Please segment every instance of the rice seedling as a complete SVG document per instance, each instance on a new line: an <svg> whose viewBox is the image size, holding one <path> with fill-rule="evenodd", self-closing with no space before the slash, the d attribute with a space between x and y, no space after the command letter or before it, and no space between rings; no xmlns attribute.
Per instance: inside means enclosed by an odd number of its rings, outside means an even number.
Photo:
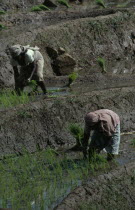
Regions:
<svg viewBox="0 0 135 210"><path fill-rule="evenodd" d="M134 148L135 146L135 139L132 139L131 142L131 144Z"/></svg>
<svg viewBox="0 0 135 210"><path fill-rule="evenodd" d="M105 72L106 74L107 71L106 70L105 59L104 58L100 58L99 56L98 60L97 60L99 65L102 69L102 73Z"/></svg>
<svg viewBox="0 0 135 210"><path fill-rule="evenodd" d="M37 85L37 82L35 80L31 80L28 85L29 86L33 88L34 90Z"/></svg>
<svg viewBox="0 0 135 210"><path fill-rule="evenodd" d="M68 86L69 88L70 86L73 82L74 81L77 79L78 75L78 73L74 72L72 73L68 76L69 81Z"/></svg>
<svg viewBox="0 0 135 210"><path fill-rule="evenodd" d="M70 124L69 127L69 129L71 133L74 137L76 140L76 145L80 147L82 147L82 144L84 132L82 128L77 124Z"/></svg>
<svg viewBox="0 0 135 210"><path fill-rule="evenodd" d="M51 9L46 6L41 4L42 5L33 6L31 9L32 12L40 11L44 11L49 10Z"/></svg>
<svg viewBox="0 0 135 210"><path fill-rule="evenodd" d="M89 173L93 170L93 174L95 169L97 170L98 166L95 164L97 159L90 164L89 161L79 160L78 161L67 158L66 154L63 158L59 157L57 152L49 148L45 151L37 152L34 154L29 154L25 148L22 150L23 156L18 156L7 158L2 159L0 162L0 198L1 202L0 204L0 208L7 208L9 202L12 209L29 209L34 208L41 209L45 207L51 209L53 205L57 204L57 200L62 198L77 186L85 179L89 176ZM98 165L100 161L101 162L98 158Z"/></svg>
<svg viewBox="0 0 135 210"><path fill-rule="evenodd" d="M46 6L42 4L38 6L40 7L39 8L43 10L52 10Z"/></svg>
<svg viewBox="0 0 135 210"><path fill-rule="evenodd" d="M2 15L6 14L6 12L1 10L0 11L0 15Z"/></svg>
<svg viewBox="0 0 135 210"><path fill-rule="evenodd" d="M33 6L31 9L32 12L36 12L41 11L43 10L38 6Z"/></svg>
<svg viewBox="0 0 135 210"><path fill-rule="evenodd" d="M0 24L0 30L7 29L5 28L7 27L2 24Z"/></svg>
<svg viewBox="0 0 135 210"><path fill-rule="evenodd" d="M31 101L30 100L30 99L27 93L24 92L20 95L22 96L18 96L15 91L7 90L3 90L5 91L1 91L0 94L0 107L3 108L7 108L16 106L20 104L25 104Z"/></svg>
<svg viewBox="0 0 135 210"><path fill-rule="evenodd" d="M32 115L26 111L25 110L21 110L17 112L17 114L21 119L32 118Z"/></svg>
<svg viewBox="0 0 135 210"><path fill-rule="evenodd" d="M70 8L70 6L66 0L58 0L58 4L59 3L67 7L68 8Z"/></svg>
<svg viewBox="0 0 135 210"><path fill-rule="evenodd" d="M94 172L100 169L105 169L109 166L108 162L105 158L105 157L96 153L94 153L90 160L90 170L91 168L93 172Z"/></svg>
<svg viewBox="0 0 135 210"><path fill-rule="evenodd" d="M96 4L104 8L106 8L104 1L105 0L96 0Z"/></svg>

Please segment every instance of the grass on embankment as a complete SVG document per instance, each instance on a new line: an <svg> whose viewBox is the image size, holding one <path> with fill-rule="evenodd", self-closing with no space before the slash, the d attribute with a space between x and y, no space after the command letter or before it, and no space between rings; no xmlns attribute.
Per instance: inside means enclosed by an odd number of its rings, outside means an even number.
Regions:
<svg viewBox="0 0 135 210"><path fill-rule="evenodd" d="M131 142L131 144L134 148L135 146L135 139L132 139Z"/></svg>

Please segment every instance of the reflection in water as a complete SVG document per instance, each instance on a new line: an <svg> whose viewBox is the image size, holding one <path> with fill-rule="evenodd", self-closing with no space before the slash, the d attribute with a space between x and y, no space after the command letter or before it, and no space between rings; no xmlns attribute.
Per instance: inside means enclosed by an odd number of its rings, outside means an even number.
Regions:
<svg viewBox="0 0 135 210"><path fill-rule="evenodd" d="M11 208L15 210L22 210L26 209L39 210L43 209L47 210L51 210L61 202L73 189L81 184L84 178L85 170L89 164L80 159L76 160L62 159L58 160L55 155L51 154L51 156L38 152L37 156L28 154L23 157L17 157L2 161L2 165L0 161L0 187L1 185L0 192L0 208Z"/></svg>
<svg viewBox="0 0 135 210"><path fill-rule="evenodd" d="M82 181L80 180L75 181L77 182L73 181L75 182L68 182L64 183L64 185L59 184L61 183L57 183L57 185L55 189L53 190L54 192L54 196L53 200L50 200L50 195L49 191L53 192L52 191L52 186L51 186L46 190L44 191L42 197L43 195L43 205L45 210L50 210L52 209L61 203L64 198L76 187L81 185ZM32 203L31 201L31 206L32 210L41 210L41 205L40 201L38 202L33 201Z"/></svg>
<svg viewBox="0 0 135 210"><path fill-rule="evenodd" d="M82 184L82 182L87 180L88 177L96 171L100 169L106 169L109 167L107 162L103 155L97 156L94 163L90 163L88 161L81 159L79 154L79 159L71 159L71 154L69 155L70 159L66 156L58 158L54 152L43 151L33 155L27 154L22 157L18 157L6 159L0 162L0 208L11 208L15 210L22 210L26 209L39 210L43 209L46 210L51 210L56 206L74 189L78 186ZM121 148L120 155L116 160L121 166L127 163L135 160L135 149L131 146L131 142L132 136L130 136L130 140L128 144L130 146L127 152L127 143L124 144L126 147ZM127 141L127 135L126 138L126 143Z"/></svg>

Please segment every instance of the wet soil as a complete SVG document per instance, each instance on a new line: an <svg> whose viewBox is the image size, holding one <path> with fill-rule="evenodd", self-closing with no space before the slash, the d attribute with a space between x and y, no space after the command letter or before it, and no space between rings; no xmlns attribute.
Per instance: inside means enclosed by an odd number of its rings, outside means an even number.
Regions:
<svg viewBox="0 0 135 210"><path fill-rule="evenodd" d="M81 186L77 188L65 198L61 204L54 209L63 210L68 210L73 209L71 210L84 209L108 209L113 208L118 210L119 209L126 209L128 208L133 210L134 209L135 201L134 196L135 190L134 173L135 167L134 163L130 163L130 164L124 166L113 170L105 174L97 176L96 178L91 179Z"/></svg>
<svg viewBox="0 0 135 210"><path fill-rule="evenodd" d="M115 163L110 162L110 167L107 173L106 172L102 173L102 172L97 173L94 177L90 174L88 179L79 186L72 192L71 192L65 197L61 203L57 205L54 209L61 210L67 210L74 209L72 210L85 209L89 210L98 209L107 209L111 208L116 209L126 209L128 208L134 210L135 200L134 194L135 192L135 154L135 148L132 144L132 140L135 139L135 133L128 134L121 134L121 138L120 151L119 156L115 158ZM68 154L75 158L74 154ZM103 151L101 155L106 155ZM79 152L77 156L80 156Z"/></svg>
<svg viewBox="0 0 135 210"><path fill-rule="evenodd" d="M14 83L13 74L6 51L8 45L18 43L25 44L38 45L46 58L45 62L46 72L46 83L48 90L53 86L63 88L68 82L68 77L56 77L51 67L51 60L46 51L46 47L50 46L53 48L63 47L77 60L77 66L76 70L79 74L78 78L71 86L68 92L62 91L61 94L55 93L51 94L53 97L38 96L29 104L8 109L0 110L0 142L0 156L2 157L11 154L22 155L22 147L24 147L30 152L35 152L37 148L45 149L49 146L56 149L61 150L69 148L75 144L75 140L69 132L68 127L70 123L79 123L83 128L84 124L84 116L87 112L101 108L109 108L118 113L121 119L121 132L126 132L135 131L135 112L134 108L135 102L134 77L135 68L134 55L134 42L131 38L131 33L134 29L135 24L134 19L134 8L129 9L125 8L97 10L94 11L86 8L78 8L78 10L62 10L37 13L32 13L25 10L21 12L7 14L0 17L1 23L8 28L0 31L0 39L0 64L1 68L0 83L0 87L12 87ZM112 205L116 209L134 209L135 201L134 195L135 193L134 180L135 164L134 166L135 156L135 150L131 145L131 139L134 138L134 134L122 136L120 150L120 155L116 160L120 166L117 170L113 170L109 173L97 176L97 178L90 180L84 185L79 187L64 200L56 209L80 209L79 205L81 205L80 200L85 202L97 209L111 209ZM97 62L97 57L105 57L107 73L102 73L102 69ZM68 153L74 158L78 158L77 153Z"/></svg>

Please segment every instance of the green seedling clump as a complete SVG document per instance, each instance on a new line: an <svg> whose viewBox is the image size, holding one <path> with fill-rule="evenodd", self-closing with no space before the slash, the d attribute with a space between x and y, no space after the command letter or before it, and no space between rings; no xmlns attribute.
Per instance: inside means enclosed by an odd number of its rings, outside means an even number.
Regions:
<svg viewBox="0 0 135 210"><path fill-rule="evenodd" d="M17 114L19 118L24 119L28 118L32 118L32 115L27 112L28 111L22 110L20 111L18 111Z"/></svg>
<svg viewBox="0 0 135 210"><path fill-rule="evenodd" d="M104 58L100 58L99 56L98 60L97 60L99 65L102 69L102 73L104 72L108 72L106 70L105 63L105 59Z"/></svg>
<svg viewBox="0 0 135 210"><path fill-rule="evenodd" d="M90 163L81 159L76 161L67 157L65 153L61 160L58 152L49 148L44 151L38 151L34 154L30 154L21 144L20 151L21 156L5 157L0 160L0 192L1 208L7 208L7 203L11 202L10 203L12 209L32 209L32 203L35 203L35 209L37 205L39 210L44 208L51 209L53 202L66 195L67 189L72 191L73 189L77 187L79 183L85 179L91 174L95 173L94 169L95 170L104 166L103 163L105 162L99 157L94 156L95 160ZM83 132L77 129L73 129L73 133L77 134L79 132Z"/></svg>
<svg viewBox="0 0 135 210"><path fill-rule="evenodd" d="M31 10L32 12L37 11L38 11L51 10L49 8L44 5L37 5L39 6L35 6L31 8Z"/></svg>
<svg viewBox="0 0 135 210"><path fill-rule="evenodd" d="M32 88L34 91L37 86L37 82L35 80L31 80L28 84L28 86Z"/></svg>
<svg viewBox="0 0 135 210"><path fill-rule="evenodd" d="M96 4L104 8L106 8L105 4L103 0L96 0Z"/></svg>
<svg viewBox="0 0 135 210"><path fill-rule="evenodd" d="M66 0L58 0L58 4L59 3L67 7L68 8L70 8L70 6Z"/></svg>
<svg viewBox="0 0 135 210"><path fill-rule="evenodd" d="M78 76L78 73L74 72L72 73L68 76L69 80L68 86L71 87L69 86L73 83L72 82L76 80Z"/></svg>
<svg viewBox="0 0 135 210"><path fill-rule="evenodd" d="M37 6L35 6L31 8L32 13L33 12L38 11L42 11L42 9Z"/></svg>
<svg viewBox="0 0 135 210"><path fill-rule="evenodd" d="M3 108L7 108L16 106L20 104L25 104L29 102L30 102L30 100L27 93L23 92L22 92L21 96L18 96L15 91L7 90L3 91L0 94L0 107Z"/></svg>
<svg viewBox="0 0 135 210"><path fill-rule="evenodd" d="M135 139L132 139L131 142L131 144L134 148L135 146Z"/></svg>
<svg viewBox="0 0 135 210"><path fill-rule="evenodd" d="M6 14L6 12L4 11L0 11L0 15Z"/></svg>
<svg viewBox="0 0 135 210"><path fill-rule="evenodd" d="M76 140L76 145L81 147L82 145L82 144L84 133L83 129L77 124L70 124L69 129L71 133L74 137Z"/></svg>
<svg viewBox="0 0 135 210"><path fill-rule="evenodd" d="M5 29L7 28L2 24L0 24L0 30Z"/></svg>
<svg viewBox="0 0 135 210"><path fill-rule="evenodd" d="M39 4L39 8L43 10L49 10L51 9L46 6L41 4L40 6Z"/></svg>
<svg viewBox="0 0 135 210"><path fill-rule="evenodd" d="M73 73L69 75L69 80L73 81L72 82L77 79L78 75L76 72L73 72Z"/></svg>

